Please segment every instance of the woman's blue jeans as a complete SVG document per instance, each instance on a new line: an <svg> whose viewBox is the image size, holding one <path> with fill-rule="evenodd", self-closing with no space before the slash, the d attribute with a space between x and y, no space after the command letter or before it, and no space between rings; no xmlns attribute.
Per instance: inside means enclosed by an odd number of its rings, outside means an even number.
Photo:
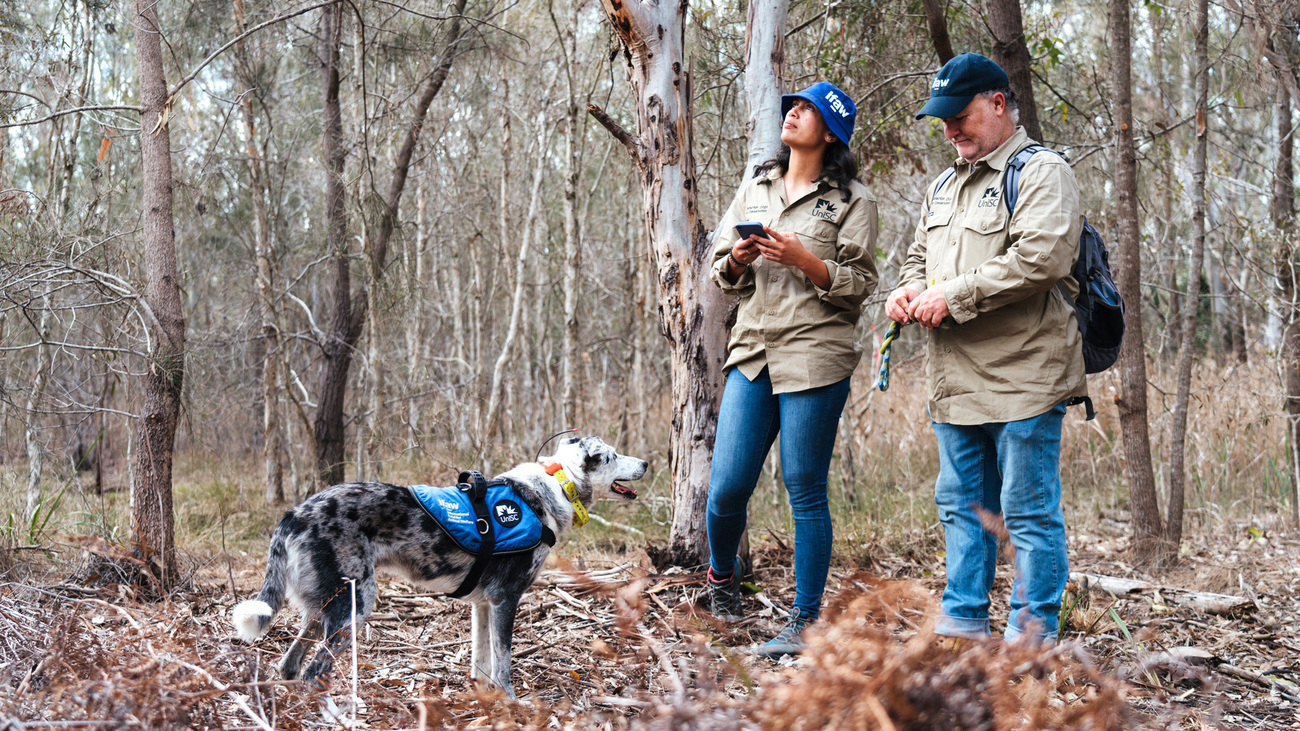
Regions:
<svg viewBox="0 0 1300 731"><path fill-rule="evenodd" d="M711 567L716 575L728 575L735 570L735 555L747 523L747 505L760 476L765 459L779 432L781 437L780 452L782 474L789 498L795 527L794 557L796 586L795 608L814 616L818 615L829 569L832 540L832 527L827 492L827 478L840 416L849 392L849 378L830 385L798 392L773 394L767 368L752 383L735 367L728 374L720 411L709 485L707 523Z"/></svg>
<svg viewBox="0 0 1300 731"><path fill-rule="evenodd" d="M1015 551L1014 574L1006 639L1013 639L1031 631L1039 641L1056 641L1062 594L1069 575L1059 471L1061 428L1066 406L1059 405L1042 415L1019 421L968 426L933 423L940 453L940 472L936 487L936 501L945 534L947 582L936 632L945 635L988 635L990 599L997 559L997 539L982 526L977 508L1002 517Z"/></svg>

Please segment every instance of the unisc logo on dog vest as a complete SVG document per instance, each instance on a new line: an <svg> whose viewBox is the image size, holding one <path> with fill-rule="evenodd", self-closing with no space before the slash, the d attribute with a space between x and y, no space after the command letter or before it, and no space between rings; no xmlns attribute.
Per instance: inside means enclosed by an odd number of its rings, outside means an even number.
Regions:
<svg viewBox="0 0 1300 731"><path fill-rule="evenodd" d="M497 522L504 527L510 527L518 523L522 518L522 514L519 506L514 501L507 499L501 499L494 507L494 516Z"/></svg>

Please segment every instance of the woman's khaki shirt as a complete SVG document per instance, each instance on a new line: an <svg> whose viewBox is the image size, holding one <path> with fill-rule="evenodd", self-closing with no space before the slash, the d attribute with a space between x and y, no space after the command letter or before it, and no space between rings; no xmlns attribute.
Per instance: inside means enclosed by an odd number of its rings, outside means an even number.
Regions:
<svg viewBox="0 0 1300 731"><path fill-rule="evenodd" d="M860 358L854 333L864 300L876 289L878 275L874 260L878 231L878 207L874 198L860 181L851 182L847 201L842 191L820 181L788 204L779 168L744 183L716 231L711 278L724 292L741 296L724 369L738 368L752 382L767 366L774 393L794 392L833 384L851 375ZM739 239L734 227L740 221L757 221L778 232L795 232L805 248L825 262L831 279L829 289L818 288L800 269L758 258L731 283L724 276L727 255Z"/></svg>

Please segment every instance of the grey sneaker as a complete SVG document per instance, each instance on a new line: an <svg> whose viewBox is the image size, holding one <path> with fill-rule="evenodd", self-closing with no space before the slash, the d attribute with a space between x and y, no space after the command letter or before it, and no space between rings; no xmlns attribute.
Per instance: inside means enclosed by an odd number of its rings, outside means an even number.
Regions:
<svg viewBox="0 0 1300 731"><path fill-rule="evenodd" d="M727 622L736 622L743 619L743 612L740 596L741 573L738 561L729 578L719 581L715 580L713 572L710 567L706 578L712 613L718 619Z"/></svg>
<svg viewBox="0 0 1300 731"><path fill-rule="evenodd" d="M793 609L787 623L775 637L754 649L756 654L772 658L779 658L784 655L798 655L805 649L806 645L803 640L803 633L807 627L817 620L816 616L797 609Z"/></svg>

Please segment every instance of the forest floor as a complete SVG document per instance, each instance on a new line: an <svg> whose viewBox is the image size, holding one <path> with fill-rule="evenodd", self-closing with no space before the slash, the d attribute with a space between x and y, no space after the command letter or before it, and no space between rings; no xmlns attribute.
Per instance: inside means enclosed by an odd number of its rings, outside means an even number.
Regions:
<svg viewBox="0 0 1300 731"><path fill-rule="evenodd" d="M1295 533L1248 523L1228 524L1190 540L1177 568L1146 575L1125 564L1128 526L1111 516L1071 535L1071 571L1149 581L1150 588L1117 594L1071 582L1061 646L1043 651L990 640L956 653L937 646L929 630L944 582L941 533L934 527L836 555L825 613L805 657L773 661L746 655L742 648L775 632L793 593L789 536L770 529L754 534L755 589L745 601L751 619L737 627L720 627L703 615L702 573L674 569L658 572L643 548L614 541L561 553L522 602L514 639L514 683L520 703L474 687L467 678L469 647L468 607L383 580L378 607L359 637L356 660L340 658L330 691L321 695L278 681L274 666L291 640L296 617L281 615L268 638L252 646L233 640L228 617L232 604L256 592L264 562L223 552L189 560L190 580L164 601L146 601L115 576L114 548L96 538L62 545L58 560L6 553L0 605L0 729L135 728L322 729L355 724L365 728L746 728L983 729L1092 728L1280 729L1300 727L1300 542ZM1185 590L1236 595L1249 605L1223 614L1196 609ZM1010 570L1001 567L995 591L995 631L1005 619Z"/></svg>

